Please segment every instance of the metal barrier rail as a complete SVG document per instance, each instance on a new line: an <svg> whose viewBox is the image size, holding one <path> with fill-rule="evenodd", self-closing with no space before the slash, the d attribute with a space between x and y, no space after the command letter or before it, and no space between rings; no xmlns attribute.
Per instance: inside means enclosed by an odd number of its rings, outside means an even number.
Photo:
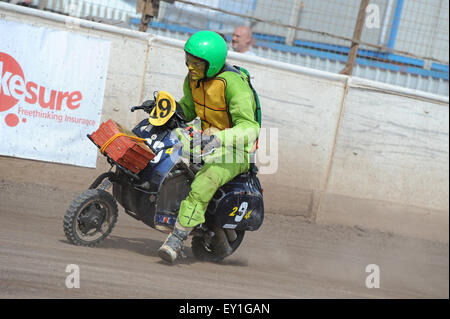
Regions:
<svg viewBox="0 0 450 319"><path fill-rule="evenodd" d="M370 79L410 88L448 96L449 66L441 63L427 61L420 59L392 53L387 53L366 49L359 49L354 68L354 75ZM300 40L292 40L292 45L288 45L286 37L260 33L254 33L255 44L252 50L259 56L289 63L297 64L331 72L339 72L344 68L349 50L347 46ZM111 1L91 0L32 0L32 5L39 6L45 10L83 18L98 18L97 22L122 22L122 27L126 25L136 30L141 18L136 12L134 5ZM172 24L153 21L148 32L181 39L185 39L198 29ZM227 39L232 40L229 34Z"/></svg>

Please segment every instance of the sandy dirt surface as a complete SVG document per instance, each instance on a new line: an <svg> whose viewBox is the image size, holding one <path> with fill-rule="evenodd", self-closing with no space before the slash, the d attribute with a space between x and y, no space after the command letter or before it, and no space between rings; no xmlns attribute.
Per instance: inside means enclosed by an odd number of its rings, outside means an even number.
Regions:
<svg viewBox="0 0 450 319"><path fill-rule="evenodd" d="M189 240L186 246L187 258L173 266L160 261L156 251L167 236L128 216L120 208L118 223L110 236L96 248L77 247L68 242L63 232L63 216L72 199L91 183L94 170L82 175L87 170L63 165L44 165L39 172L30 168L31 161L10 159L0 160L0 298L287 298L449 298L449 246L445 244L395 235L361 228L335 225L317 225L299 217L291 217L268 212L263 225L259 231L247 233L243 243L236 253L218 264L199 262L193 257ZM370 264L377 264L380 270L380 288L366 289L366 266ZM80 270L80 288L68 289L65 284L68 264L77 264ZM51 174L56 174L67 181L53 185L49 184Z"/></svg>

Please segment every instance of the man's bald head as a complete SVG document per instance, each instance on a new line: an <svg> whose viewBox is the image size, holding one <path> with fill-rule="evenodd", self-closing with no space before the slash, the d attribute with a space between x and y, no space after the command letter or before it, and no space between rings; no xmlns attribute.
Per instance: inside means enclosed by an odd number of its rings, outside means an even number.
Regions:
<svg viewBox="0 0 450 319"><path fill-rule="evenodd" d="M232 40L232 46L233 50L242 53L248 51L252 41L252 32L250 28L246 26L237 26L233 33Z"/></svg>

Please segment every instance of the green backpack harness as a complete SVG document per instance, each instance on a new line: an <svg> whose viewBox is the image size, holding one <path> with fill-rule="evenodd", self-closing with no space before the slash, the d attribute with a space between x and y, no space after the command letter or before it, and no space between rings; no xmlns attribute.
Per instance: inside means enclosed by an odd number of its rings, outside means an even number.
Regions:
<svg viewBox="0 0 450 319"><path fill-rule="evenodd" d="M245 68L234 65L233 66L226 64L225 65L222 71L223 72L233 72L237 73L245 79L248 83L253 93L256 105L255 115L255 119L258 123L260 128L261 126L261 110L259 98L257 93L253 86L252 86L250 78L250 74Z"/></svg>
<svg viewBox="0 0 450 319"><path fill-rule="evenodd" d="M252 86L250 78L250 74L245 68L234 65L233 67L239 71L242 76L246 79L253 93L256 104L255 116L255 120L258 122L260 129L261 127L261 110L259 98L257 93L253 86ZM253 175L257 175L258 170L257 166L255 164L255 152L254 152L250 154L250 171ZM258 138L256 141L256 148L258 148ZM259 182L258 180L258 183L260 186Z"/></svg>
<svg viewBox="0 0 450 319"><path fill-rule="evenodd" d="M252 86L250 78L250 74L245 68L234 65L233 67L240 71L240 72L246 79L253 93L256 104L255 116L255 120L258 122L260 129L261 127L261 110L259 98L257 93L253 86Z"/></svg>

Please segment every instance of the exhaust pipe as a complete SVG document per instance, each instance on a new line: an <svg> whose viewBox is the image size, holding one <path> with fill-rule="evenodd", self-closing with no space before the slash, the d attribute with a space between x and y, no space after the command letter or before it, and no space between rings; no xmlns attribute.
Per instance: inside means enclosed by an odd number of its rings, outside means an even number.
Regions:
<svg viewBox="0 0 450 319"><path fill-rule="evenodd" d="M215 227L214 230L216 240L215 241L215 249L217 254L223 257L230 255L233 251L229 243L229 240L227 235L224 230L224 229L217 227Z"/></svg>

